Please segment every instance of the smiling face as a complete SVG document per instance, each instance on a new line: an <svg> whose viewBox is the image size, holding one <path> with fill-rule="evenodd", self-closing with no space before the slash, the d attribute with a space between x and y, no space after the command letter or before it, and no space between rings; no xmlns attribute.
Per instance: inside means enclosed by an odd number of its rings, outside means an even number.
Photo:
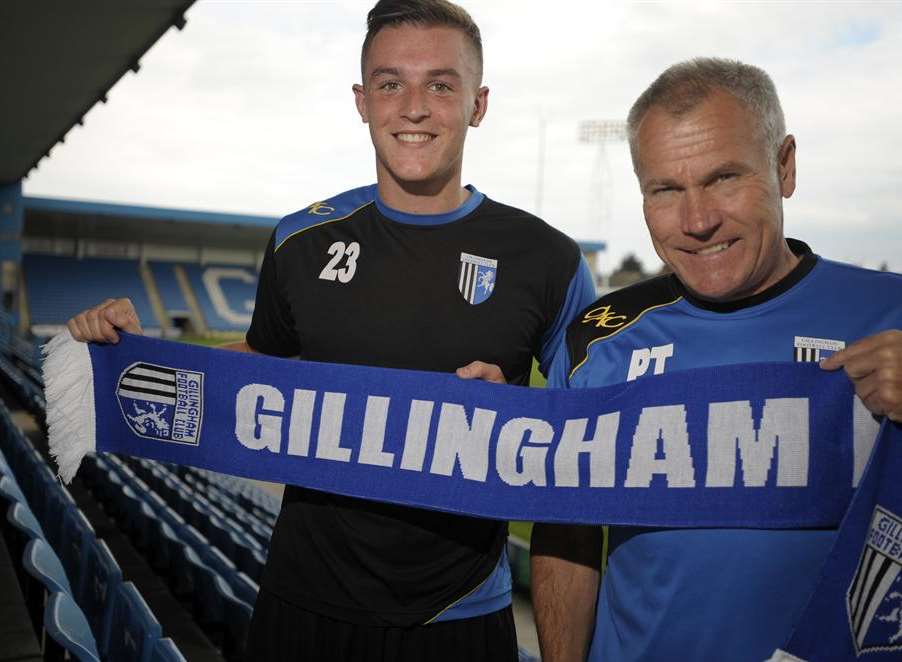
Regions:
<svg viewBox="0 0 902 662"><path fill-rule="evenodd" d="M409 201L418 196L454 199L451 209L459 204L463 150L468 126L477 126L486 112L488 89L480 86L477 55L462 30L448 27L428 27L410 24L380 29L369 47L364 65L364 85L354 85L356 105L363 121L368 123L377 161L377 179L381 196L387 204L411 211Z"/></svg>
<svg viewBox="0 0 902 662"><path fill-rule="evenodd" d="M691 111L676 117L660 106L653 106L639 123L637 139L637 167L645 217L657 253L689 290L700 298L716 301L731 301L760 293L788 274L798 261L784 240L782 198L791 196L795 187L795 140L787 135L775 163L769 156L753 114L729 93L717 89Z"/></svg>

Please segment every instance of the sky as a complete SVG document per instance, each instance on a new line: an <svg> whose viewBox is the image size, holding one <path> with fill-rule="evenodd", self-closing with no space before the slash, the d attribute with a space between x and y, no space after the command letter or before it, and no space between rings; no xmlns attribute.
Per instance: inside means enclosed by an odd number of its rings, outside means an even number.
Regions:
<svg viewBox="0 0 902 662"><path fill-rule="evenodd" d="M636 97L670 64L699 55L734 58L765 68L777 84L789 130L797 139L798 184L795 195L784 203L785 235L803 239L824 257L902 272L902 4L898 2L607 2L596 0L473 0L462 2L482 29L485 58L484 83L490 88L488 116L467 138L463 179L494 199L537 213L573 238L607 243L601 266L606 272L634 253L649 271L660 266L644 226L639 192L625 143L587 144L578 141L578 125L585 120L623 120ZM176 208L280 216L340 192L375 181L375 163L368 132L355 110L350 85L360 80L359 55L370 0L200 0L188 10L185 30L170 29L142 59L139 73L128 73L111 91L108 103L95 106L24 182L25 194Z"/></svg>

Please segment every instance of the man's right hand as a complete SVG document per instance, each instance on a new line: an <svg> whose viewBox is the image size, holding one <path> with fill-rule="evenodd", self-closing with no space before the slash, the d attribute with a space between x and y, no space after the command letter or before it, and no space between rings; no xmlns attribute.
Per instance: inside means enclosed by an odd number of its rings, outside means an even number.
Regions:
<svg viewBox="0 0 902 662"><path fill-rule="evenodd" d="M130 299L126 298L108 299L99 305L80 313L69 320L67 326L73 338L78 341L86 342L117 343L119 339L118 330L136 334L144 334L138 316Z"/></svg>

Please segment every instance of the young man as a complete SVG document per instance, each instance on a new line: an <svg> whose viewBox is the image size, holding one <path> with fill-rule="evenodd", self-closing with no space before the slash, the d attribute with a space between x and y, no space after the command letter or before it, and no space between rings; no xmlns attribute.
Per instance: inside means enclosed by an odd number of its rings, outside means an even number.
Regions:
<svg viewBox="0 0 902 662"><path fill-rule="evenodd" d="M767 361L817 360L818 352L838 351L821 365L827 369L845 368L865 406L876 415L902 421L902 278L899 274L879 273L818 258L803 242L784 239L782 200L794 193L796 141L786 130L774 84L761 69L728 60L698 59L669 67L638 99L628 117L631 153L644 201L645 216L654 247L673 273L615 292L594 303L567 329L566 348L554 360L548 385L573 388L601 386L687 368ZM611 527L607 570L599 592L602 535L598 528L536 525L532 538L533 598L544 661L600 659L609 662L690 660L761 661L785 643L814 585L836 533L830 530L650 529ZM599 308L617 314L617 323L597 325Z"/></svg>
<svg viewBox="0 0 902 662"><path fill-rule="evenodd" d="M382 0L371 10L361 56L363 83L353 86L357 110L369 127L375 151L377 183L323 199L281 220L268 247L262 265L253 321L240 350L312 360L452 372L458 375L526 385L534 356L545 372L572 316L594 298L593 282L574 242L531 215L493 201L471 186L461 187L461 169L467 129L479 125L487 110L488 89L481 85L482 53L479 29L464 10L444 0ZM273 538L251 629L248 660L517 660L517 646L510 606L510 577L505 556L506 523L369 502L288 486ZM139 329L128 304L114 300L76 317L69 325L76 339L116 341L115 328Z"/></svg>

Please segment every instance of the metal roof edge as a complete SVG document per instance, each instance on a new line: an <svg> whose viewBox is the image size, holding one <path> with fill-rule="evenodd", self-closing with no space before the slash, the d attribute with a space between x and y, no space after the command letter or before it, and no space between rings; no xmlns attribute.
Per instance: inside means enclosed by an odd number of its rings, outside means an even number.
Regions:
<svg viewBox="0 0 902 662"><path fill-rule="evenodd" d="M153 221L169 221L199 223L215 225L237 225L272 228L280 221L279 217L262 216L153 207L58 198L23 196L24 211L35 211L66 214L117 217L132 219L141 219Z"/></svg>

